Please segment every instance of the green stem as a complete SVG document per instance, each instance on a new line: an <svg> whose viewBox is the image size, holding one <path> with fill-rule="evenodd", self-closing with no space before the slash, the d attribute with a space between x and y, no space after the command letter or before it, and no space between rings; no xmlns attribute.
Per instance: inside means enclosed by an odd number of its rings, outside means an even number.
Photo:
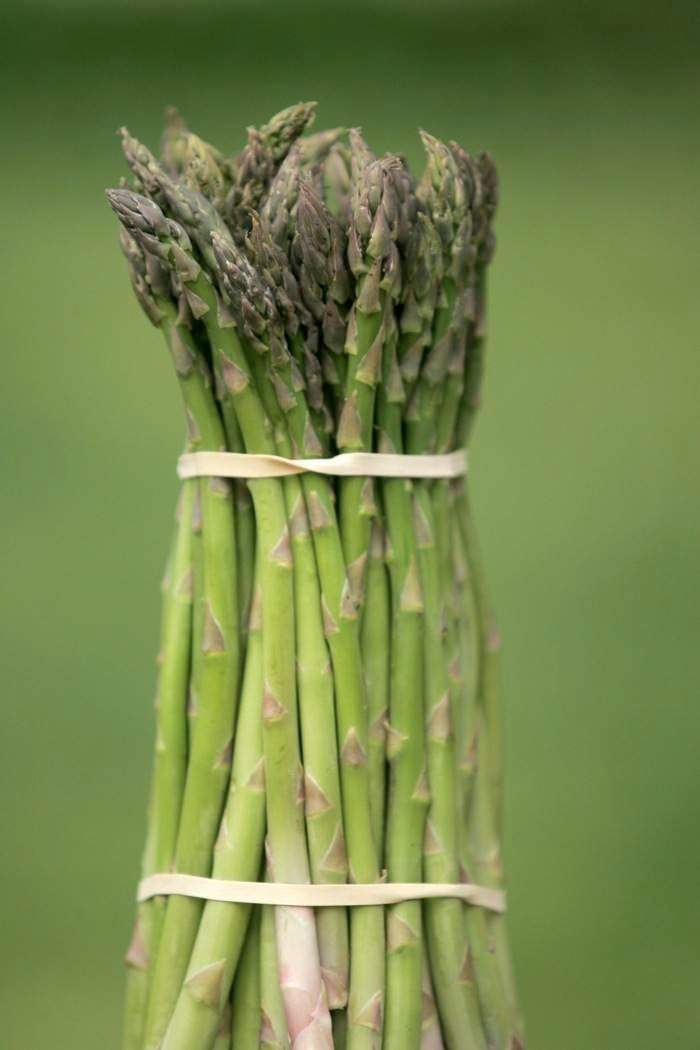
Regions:
<svg viewBox="0 0 700 1050"><path fill-rule="evenodd" d="M216 879L254 881L260 871L265 824L265 778L262 745L261 711L263 688L263 641L261 635L261 590L257 585L251 611L245 670L242 684L229 793L214 853L212 877ZM208 1050L215 1033L221 1024L222 1012L228 999L249 922L250 905L208 901L205 906L187 970L187 974L162 1046L162 1050Z"/></svg>
<svg viewBox="0 0 700 1050"><path fill-rule="evenodd" d="M232 1028L230 1003L227 1002L221 1015L219 1027L211 1050L231 1050L232 1040L231 1032Z"/></svg>
<svg viewBox="0 0 700 1050"><path fill-rule="evenodd" d="M259 1050L260 1042L261 1016L260 963L260 930L261 908L256 905L252 911L245 942L233 985L231 1029L235 1050Z"/></svg>
<svg viewBox="0 0 700 1050"><path fill-rule="evenodd" d="M436 544L437 531L429 483L422 481L416 484L416 527L425 609L425 673L428 773L431 797L425 840L425 875L428 882L455 882L459 880L457 782L454 733L448 673L448 651L444 643L443 634L446 617L446 601ZM425 902L430 965L447 1050L484 1050L485 1044L480 1025L478 1003L473 985L469 979L468 951L462 905L458 900L443 899Z"/></svg>
<svg viewBox="0 0 700 1050"><path fill-rule="evenodd" d="M342 819L332 670L324 632L321 591L302 482L297 476L284 480L285 499L291 534L295 571L294 578L297 672L304 772L305 815L312 878L315 883L343 883L347 881L348 868ZM330 1009L346 1006L349 963L347 915L344 910L327 908L316 914L320 961ZM282 456L291 457L293 452L285 417L272 389L261 357L253 353L248 358L274 432L276 449Z"/></svg>
<svg viewBox="0 0 700 1050"><path fill-rule="evenodd" d="M327 478L309 473L302 475L302 485L313 542L320 585L323 626L331 657L335 686L337 738L339 742L343 816L350 876L353 881L367 883L379 881L378 849L371 835L370 785L367 765L368 743L367 716L360 648L358 610L346 568L334 506L333 490ZM378 949L384 942L384 924L382 908L377 907L352 908L350 918L350 985L348 1005L348 1050L378 1050L381 1043L384 973L383 956ZM299 449L304 450L309 436L309 414L303 397L299 391L286 418L289 438ZM290 374L282 368L278 376L288 389L292 389Z"/></svg>
<svg viewBox="0 0 700 1050"><path fill-rule="evenodd" d="M388 561L392 608L389 721L387 750L390 766L385 852L389 881L422 881L422 849L429 796L425 764L423 688L424 656L423 652L424 604L413 524L411 484L402 479L385 479L381 488L390 551ZM409 901L389 907L387 917L387 994L384 1045L389 1050L396 1047L412 1050L421 1046L422 919L420 902ZM379 403L380 451L403 451L401 426L402 404L392 400L388 378L396 353L393 340L384 365L385 378Z"/></svg>
<svg viewBox="0 0 700 1050"><path fill-rule="evenodd" d="M264 905L261 909L260 942L261 1029L260 1034L260 1050L291 1050L283 999L280 985L275 925L274 908Z"/></svg>
<svg viewBox="0 0 700 1050"><path fill-rule="evenodd" d="M177 511L175 533L164 582L163 616L156 709L156 744L149 818L148 838L142 871L144 877L155 872L171 870L187 762L187 739L186 712L192 612L191 519L196 482L184 484ZM140 1050L148 995L149 969L157 952L165 900L159 898L140 904L133 939L126 957L129 968L123 1050Z"/></svg>
<svg viewBox="0 0 700 1050"><path fill-rule="evenodd" d="M383 523L375 519L372 528L367 578L366 601L361 627L362 654L366 687L369 730L369 773L373 836L381 851L384 829L386 793L386 722L388 718L391 617L389 586L385 558L385 531Z"/></svg>
<svg viewBox="0 0 700 1050"><path fill-rule="evenodd" d="M233 505L229 485L214 477L200 484L202 524L203 590L203 625L201 645L194 651L192 676L199 688L191 703L191 741L174 862L176 870L197 875L209 875L212 853L229 778L239 668L238 615L236 590L235 534ZM203 903L189 897L171 897L168 901L149 1000L145 1039L146 1050L155 1050L160 1045L175 1006L197 930ZM197 347L188 329L179 323L174 303L164 300L158 304L165 319L162 326L173 355L184 400L192 448L219 449L225 446L223 430Z"/></svg>
<svg viewBox="0 0 700 1050"><path fill-rule="evenodd" d="M236 515L236 530L239 619L241 626L241 645L244 650L248 630L250 607L253 592L255 560L255 518L253 505L247 482L243 479L235 479L233 483L234 499ZM229 413L224 420L228 452L243 452L245 448L234 413Z"/></svg>
<svg viewBox="0 0 700 1050"><path fill-rule="evenodd" d="M345 399L339 421L336 438L338 451L371 451L373 446L373 428L377 381L381 373L381 357L385 331L383 321L386 295L381 292L377 312L366 313L354 306L354 330L350 329L346 349L348 357L345 384ZM343 549L354 600L359 611L364 607L364 585L372 519L376 513L373 478L351 477L339 479L339 511ZM358 296L367 277L362 277L358 284Z"/></svg>
<svg viewBox="0 0 700 1050"><path fill-rule="evenodd" d="M423 955L422 980L422 1019L421 1050L444 1050L444 1046L430 969L426 951Z"/></svg>
<svg viewBox="0 0 700 1050"><path fill-rule="evenodd" d="M499 817L502 811L502 764L503 758L500 701L497 678L497 665L500 640L490 613L483 570L470 511L465 483L458 487L457 505L459 533L456 538L456 547L460 540L471 596L477 651L473 657L478 661L476 718L471 753L476 762L469 818L469 839L465 847L466 878L497 888L503 888L503 877ZM494 1044L515 1048L521 1045L522 1025L517 1005L505 916L468 908L468 918L473 932L474 968L485 1026Z"/></svg>
<svg viewBox="0 0 700 1050"><path fill-rule="evenodd" d="M294 607L294 582L293 563L283 487L277 479L257 479L249 483L256 515L262 601L262 626L264 671L263 738L266 773L268 842L274 879L285 882L308 882L310 876L305 836L298 729L296 684L295 631L290 615ZM326 1029L330 1039L330 1017L321 996L321 974L314 916L310 909L280 907L276 909L277 938L281 978L289 1029L293 1038L306 1029L316 1033L322 1047ZM233 406L247 452L274 453L276 448L267 417L243 349L235 331L218 324L214 292L201 274L191 285L207 307L204 319L212 350L224 415L229 404Z"/></svg>
<svg viewBox="0 0 700 1050"><path fill-rule="evenodd" d="M313 881L319 883L346 883L348 869L342 818L335 721L333 675L322 623L320 589L310 529L301 485L295 477L287 487L292 503L288 508L295 565L295 616L297 627L297 664L304 774L306 824ZM349 959L347 916L342 908L323 908L316 915L322 972L331 1009L343 1008L347 1002Z"/></svg>

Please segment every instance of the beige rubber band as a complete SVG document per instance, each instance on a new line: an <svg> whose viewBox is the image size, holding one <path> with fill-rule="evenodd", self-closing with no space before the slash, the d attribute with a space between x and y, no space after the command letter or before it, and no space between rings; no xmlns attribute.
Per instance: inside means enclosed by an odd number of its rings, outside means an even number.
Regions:
<svg viewBox="0 0 700 1050"><path fill-rule="evenodd" d="M307 907L332 907L389 905L411 900L445 898L459 898L467 903L501 913L506 909L505 895L503 891L467 883L383 883L361 884L311 884L265 883L214 879L185 874L163 873L149 876L138 883L137 900L142 902L155 896L178 895L222 902Z"/></svg>
<svg viewBox="0 0 700 1050"><path fill-rule="evenodd" d="M340 454L329 458L307 459L291 459L275 455L207 451L186 453L179 458L177 471L181 480L204 476L236 478L260 478L279 477L310 472L333 476L357 476L444 479L456 478L465 474L467 469L467 455L464 449L440 455L411 455L361 452Z"/></svg>

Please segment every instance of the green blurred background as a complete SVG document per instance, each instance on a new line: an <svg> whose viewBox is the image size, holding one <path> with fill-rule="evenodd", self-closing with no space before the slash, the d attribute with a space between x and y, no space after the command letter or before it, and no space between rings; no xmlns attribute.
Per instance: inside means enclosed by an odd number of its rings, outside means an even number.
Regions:
<svg viewBox="0 0 700 1050"><path fill-rule="evenodd" d="M320 125L360 124L377 150L397 149L420 165L417 126L495 154L502 176L499 246L492 280L490 360L485 404L473 455L475 501L505 643L509 777L507 855L516 964L532 1050L649 1050L700 1045L698 765L698 378L698 24L695 4L458 2L325 4L37 3L4 7L0 75L2 118L2 449L3 673L0 1042L4 1048L117 1049L122 995L122 956L131 923L149 766L160 572L176 489L173 463L182 443L178 396L162 346L133 303L102 190L124 172L114 131L121 122L155 145L163 105L176 102L196 130L231 151L242 143L242 129L298 98L318 98Z"/></svg>

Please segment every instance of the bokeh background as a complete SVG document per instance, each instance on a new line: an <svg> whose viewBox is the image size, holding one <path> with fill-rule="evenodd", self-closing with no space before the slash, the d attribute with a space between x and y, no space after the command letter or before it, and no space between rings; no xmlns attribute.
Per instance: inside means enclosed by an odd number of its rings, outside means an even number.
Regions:
<svg viewBox="0 0 700 1050"><path fill-rule="evenodd" d="M320 124L361 124L374 147L403 151L419 166L418 126L495 154L503 179L492 287L488 383L473 456L475 502L505 643L509 775L507 856L516 965L532 1050L657 1050L662 1046L697 1046L700 1038L698 591L700 320L698 306L699 32L696 3L391 1L224 4L148 2L6 2L2 16L0 163L2 367L0 548L2 561L1 903L0 1042L4 1048L117 1049L125 949L142 838L150 749L160 570L176 492L173 463L182 443L178 396L162 346L133 303L102 190L124 172L114 130L125 121L143 140L156 145L162 107L175 101L196 130L229 151L241 146L244 127L301 98L318 98Z"/></svg>

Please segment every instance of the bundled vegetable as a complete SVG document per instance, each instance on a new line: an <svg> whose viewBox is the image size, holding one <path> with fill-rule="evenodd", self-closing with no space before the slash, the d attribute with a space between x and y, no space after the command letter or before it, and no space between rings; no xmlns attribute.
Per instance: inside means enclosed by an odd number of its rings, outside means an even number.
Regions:
<svg viewBox="0 0 700 1050"><path fill-rule="evenodd" d="M498 642L483 582L464 479L337 477L307 472L283 477L193 477L183 482L165 583L154 768L143 874L174 872L225 880L307 884L474 883L501 888L502 758L496 672ZM436 455L465 447L478 403L483 365L486 268L492 256L497 184L492 160L422 134L428 164L418 183L399 156L375 157L358 131L306 134L315 107L292 106L249 134L244 150L231 159L189 131L176 113L169 110L160 161L124 129L122 137L132 185L109 191L135 296L169 348L184 406L188 451L227 451L305 459L355 452ZM523 1046L503 915L452 897L341 908L233 903L174 894L142 901L130 949L124 1050L380 1049L514 1050Z"/></svg>

